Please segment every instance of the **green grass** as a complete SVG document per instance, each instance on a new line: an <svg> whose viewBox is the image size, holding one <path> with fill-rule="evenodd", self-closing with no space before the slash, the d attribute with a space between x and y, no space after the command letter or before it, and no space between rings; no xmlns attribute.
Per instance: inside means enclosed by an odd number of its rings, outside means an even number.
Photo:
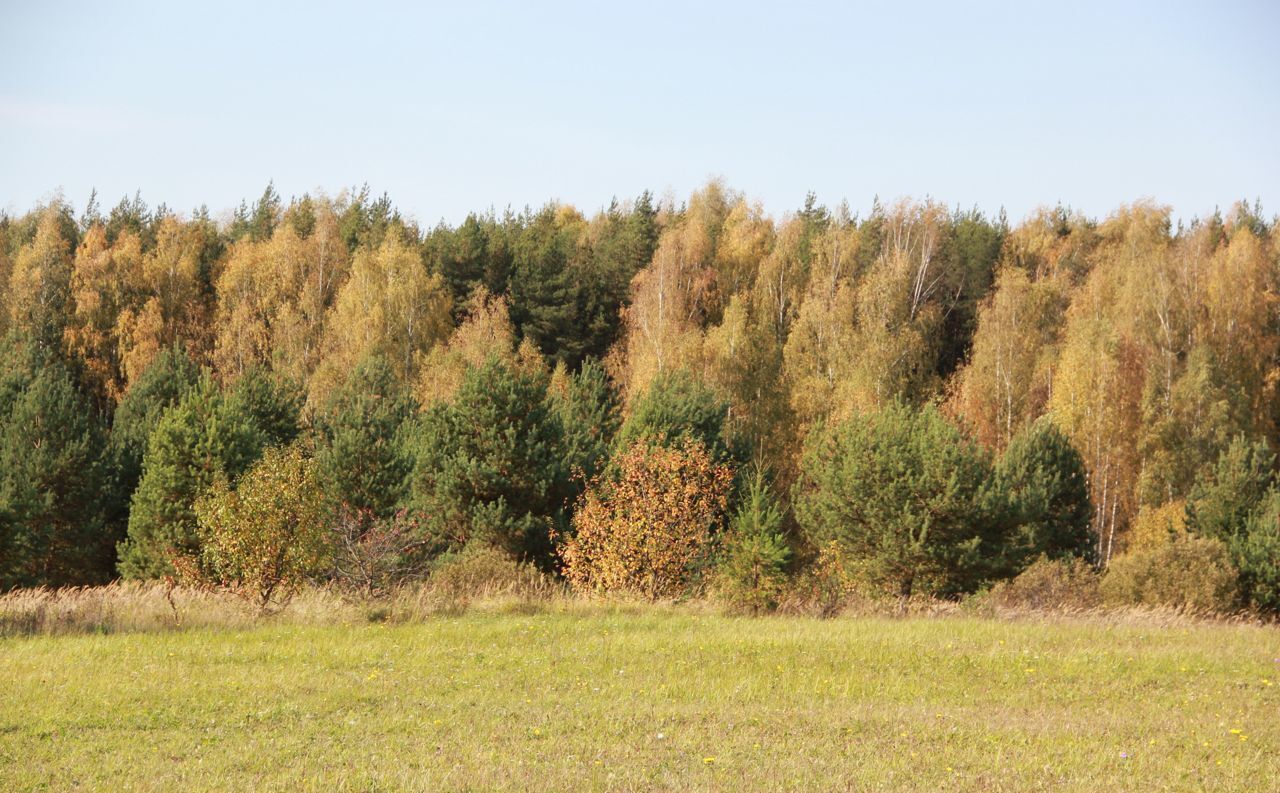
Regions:
<svg viewBox="0 0 1280 793"><path fill-rule="evenodd" d="M241 630L203 629L163 633L0 639L0 790L356 790L616 789L1001 790L1277 790L1280 771L1280 631L1256 626L1202 625L1160 628L1085 622L1046 624L970 619L736 619L667 611L650 613L471 614L411 625L340 627L271 626Z"/></svg>

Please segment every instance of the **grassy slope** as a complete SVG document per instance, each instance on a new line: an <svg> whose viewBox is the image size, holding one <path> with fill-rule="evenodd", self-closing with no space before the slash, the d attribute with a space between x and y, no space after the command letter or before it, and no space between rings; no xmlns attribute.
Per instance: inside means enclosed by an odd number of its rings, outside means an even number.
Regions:
<svg viewBox="0 0 1280 793"><path fill-rule="evenodd" d="M269 789L292 790L596 789L1187 790L1275 790L1280 781L1280 631L1255 627L1154 628L961 620L741 618L656 614L469 615L416 625L345 628L269 627L247 630L0 640L0 789Z"/></svg>

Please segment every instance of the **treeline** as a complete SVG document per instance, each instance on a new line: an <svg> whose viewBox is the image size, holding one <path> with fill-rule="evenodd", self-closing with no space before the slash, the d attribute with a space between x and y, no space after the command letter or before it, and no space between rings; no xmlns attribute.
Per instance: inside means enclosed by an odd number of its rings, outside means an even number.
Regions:
<svg viewBox="0 0 1280 793"><path fill-rule="evenodd" d="M865 218L809 201L779 221L717 181L677 205L646 194L588 217L568 205L472 215L459 225L423 229L366 192L282 201L272 188L219 223L203 209L187 217L128 198L104 214L94 198L79 216L60 199L0 225L0 586L67 585L175 575L251 589L264 604L305 578L340 579L372 591L424 572L450 555L491 548L564 577L575 587L667 597L708 586L749 607L769 607L791 587L856 587L899 595L959 596L1017 576L1039 559L1069 579L1087 562L1135 601L1280 610L1280 490L1275 482L1280 372L1280 230L1254 205L1174 227L1168 209L1140 202L1097 222L1059 206L1017 224L924 201L877 205Z"/></svg>

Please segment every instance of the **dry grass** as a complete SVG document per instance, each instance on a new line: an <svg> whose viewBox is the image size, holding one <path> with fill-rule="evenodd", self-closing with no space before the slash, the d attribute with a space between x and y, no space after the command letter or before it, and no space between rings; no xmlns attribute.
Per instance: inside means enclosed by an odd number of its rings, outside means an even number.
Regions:
<svg viewBox="0 0 1280 793"><path fill-rule="evenodd" d="M403 586L379 597L362 597L336 588L318 587L307 588L280 610L265 615L229 592L169 586L162 583L121 582L99 587L15 590L0 596L0 636L144 633L213 628L243 629L266 625L326 626L354 625L372 622L412 623L470 612L497 613L644 614L733 615L733 608L710 598L660 602L620 597L598 598L575 595L554 579L523 569L515 576L489 577L468 572L436 576L421 583ZM1249 614L1227 616L1182 609L1151 607L1034 607L981 597L959 602L918 597L905 601L848 595L835 608L791 599L771 618L794 617L947 619L976 617L1006 621L1071 622L1168 628L1212 623L1249 624L1262 622Z"/></svg>

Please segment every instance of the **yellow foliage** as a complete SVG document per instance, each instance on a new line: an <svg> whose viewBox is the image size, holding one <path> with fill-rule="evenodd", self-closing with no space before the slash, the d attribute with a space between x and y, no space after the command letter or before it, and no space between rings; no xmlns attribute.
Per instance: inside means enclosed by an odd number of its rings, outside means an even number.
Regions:
<svg viewBox="0 0 1280 793"><path fill-rule="evenodd" d="M1142 507L1133 523L1128 537L1127 550L1133 552L1152 550L1176 541L1180 538L1187 536L1186 519L1186 500L1178 499L1156 507Z"/></svg>

